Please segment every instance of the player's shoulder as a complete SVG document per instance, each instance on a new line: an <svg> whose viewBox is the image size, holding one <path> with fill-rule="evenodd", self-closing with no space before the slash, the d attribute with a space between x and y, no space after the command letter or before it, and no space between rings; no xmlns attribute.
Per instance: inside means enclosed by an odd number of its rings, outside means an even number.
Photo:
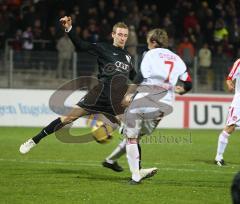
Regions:
<svg viewBox="0 0 240 204"><path fill-rule="evenodd" d="M109 49L110 45L109 43L105 42L96 42L98 43L94 43L94 45L100 48L105 49Z"/></svg>
<svg viewBox="0 0 240 204"><path fill-rule="evenodd" d="M234 64L238 64L236 65L240 66L240 58L237 58L234 62Z"/></svg>
<svg viewBox="0 0 240 204"><path fill-rule="evenodd" d="M125 52L124 50L116 47L112 44L108 42L102 41L104 42L100 42L94 43L97 47L102 49L103 50L109 51L112 52L110 51L117 53L121 52Z"/></svg>
<svg viewBox="0 0 240 204"><path fill-rule="evenodd" d="M115 53L123 53L127 55L130 55L126 49L124 49L117 47L112 44L108 42L100 42L96 44L98 45L98 46L103 48L104 49L109 50L107 51L111 51Z"/></svg>
<svg viewBox="0 0 240 204"><path fill-rule="evenodd" d="M233 64L231 68L231 73L235 73L237 69L239 72L240 66L240 58L236 59L233 63Z"/></svg>

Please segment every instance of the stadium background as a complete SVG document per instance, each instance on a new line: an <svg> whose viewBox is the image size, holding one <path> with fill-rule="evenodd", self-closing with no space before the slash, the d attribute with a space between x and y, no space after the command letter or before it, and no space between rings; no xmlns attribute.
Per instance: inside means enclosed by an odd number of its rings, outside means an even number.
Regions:
<svg viewBox="0 0 240 204"><path fill-rule="evenodd" d="M148 0L129 1L125 0L73 1L54 0L50 1L40 0L0 0L0 126L0 166L0 203L121 203L125 202L134 203L231 203L230 188L233 176L239 169L239 137L234 133L226 153L228 165L221 169L213 165L219 131L224 125L228 106L233 98L225 90L224 80L233 62L240 54L240 17L239 13L240 5L238 0L189 1L185 0L167 1L163 5L160 1ZM126 47L135 58L137 70L142 58L142 52L146 49L145 36L149 29L160 26L168 31L170 38L170 49L180 54L188 65L193 78L194 87L190 94L183 97L177 97L173 114L166 118L160 126L166 128L157 130L143 145L145 166L155 165L160 168L160 174L133 190L127 184L128 169L124 157L120 161L126 169L123 174L116 174L102 169L99 162L117 145L120 136L116 133L113 141L107 145L100 145L95 143L83 144L65 144L60 142L53 136L44 140L38 148L24 157L18 153L19 145L40 129L28 126L44 126L57 116L48 109L48 101L53 91L69 80L81 76L94 76L96 72L96 61L87 54L73 50L60 27L58 20L65 15L72 15L76 35L91 42L106 41L111 42L111 27L117 21L122 20L130 26L130 37ZM79 97L77 92L68 102L73 104ZM76 129L76 134L87 129ZM77 125L83 126L81 120ZM207 51L202 47L209 47ZM211 51L211 58L207 55Z"/></svg>
<svg viewBox="0 0 240 204"><path fill-rule="evenodd" d="M190 1L185 0L177 1L168 1L163 5L157 1L121 1L117 0L111 1L102 0L98 1L33 1L11 0L7 1L1 1L0 8L0 70L1 74L0 87L7 88L56 88L62 83L74 77L85 75L91 75L95 73L95 61L84 53L74 52L67 46L69 42L63 40L57 45L63 34L58 21L61 16L72 15L76 35L91 42L106 41L111 41L111 27L117 21L125 21L131 28L130 36L127 46L129 51L136 59L136 64L140 64L142 53L145 49L145 36L148 30L157 26L163 27L168 31L170 38L170 48L180 54L188 65L194 80L194 87L193 92L198 93L206 92L213 93L224 91L224 79L232 63L239 55L240 32L239 27L239 2L234 0L228 1L202 1L198 0ZM200 60L199 53L206 42L211 54L210 58L203 53ZM58 58L58 54L64 56L64 47L72 55ZM56 71L64 65L64 73Z"/></svg>

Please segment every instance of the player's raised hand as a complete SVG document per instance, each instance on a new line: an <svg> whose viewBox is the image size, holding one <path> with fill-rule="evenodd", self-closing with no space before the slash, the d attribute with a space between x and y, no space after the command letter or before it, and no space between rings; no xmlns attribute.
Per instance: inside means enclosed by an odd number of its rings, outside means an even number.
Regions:
<svg viewBox="0 0 240 204"><path fill-rule="evenodd" d="M67 30L72 26L72 20L70 16L65 16L59 20L64 29L68 29Z"/></svg>
<svg viewBox="0 0 240 204"><path fill-rule="evenodd" d="M235 88L234 84L232 80L228 80L226 81L227 87L229 92L233 92Z"/></svg>

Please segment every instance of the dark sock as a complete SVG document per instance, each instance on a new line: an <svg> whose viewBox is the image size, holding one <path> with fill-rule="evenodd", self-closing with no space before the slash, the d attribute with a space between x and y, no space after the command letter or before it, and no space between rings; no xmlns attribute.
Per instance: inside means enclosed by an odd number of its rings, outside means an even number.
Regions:
<svg viewBox="0 0 240 204"><path fill-rule="evenodd" d="M139 169L143 168L141 166L141 148L140 144L138 144L139 156Z"/></svg>
<svg viewBox="0 0 240 204"><path fill-rule="evenodd" d="M32 139L36 144L40 142L40 140L48 135L49 135L58 130L64 126L60 119L60 118L55 119L57 120L52 121L49 125L42 129L40 133L33 137Z"/></svg>

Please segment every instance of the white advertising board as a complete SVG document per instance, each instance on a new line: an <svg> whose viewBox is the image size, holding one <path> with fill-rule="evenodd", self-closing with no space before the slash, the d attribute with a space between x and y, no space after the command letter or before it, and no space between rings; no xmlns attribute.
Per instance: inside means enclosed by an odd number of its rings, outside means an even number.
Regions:
<svg viewBox="0 0 240 204"><path fill-rule="evenodd" d="M60 116L53 112L49 107L49 100L51 96L54 92L53 90L40 90L6 89L0 89L0 126L23 126L32 127L34 126L39 127L47 125L50 122ZM68 106L72 106L77 103L86 92L79 91L73 93L66 101L64 104ZM78 120L76 124L80 126L85 126L85 120Z"/></svg>
<svg viewBox="0 0 240 204"><path fill-rule="evenodd" d="M204 129L208 128L215 129L222 129L225 123L227 112L233 96L229 95L218 95L196 94L190 94L183 96L176 96L176 100L174 103L174 109L172 113L164 118L159 125L159 128L195 128ZM49 107L49 100L54 91L52 90L35 90L13 89L0 89L0 126L23 126L32 127L34 126L39 127L44 126L59 116L59 115L53 112ZM64 104L68 106L72 106L77 103L86 92L84 91L77 91L68 97ZM87 124L85 119L80 119L73 125L83 127Z"/></svg>

